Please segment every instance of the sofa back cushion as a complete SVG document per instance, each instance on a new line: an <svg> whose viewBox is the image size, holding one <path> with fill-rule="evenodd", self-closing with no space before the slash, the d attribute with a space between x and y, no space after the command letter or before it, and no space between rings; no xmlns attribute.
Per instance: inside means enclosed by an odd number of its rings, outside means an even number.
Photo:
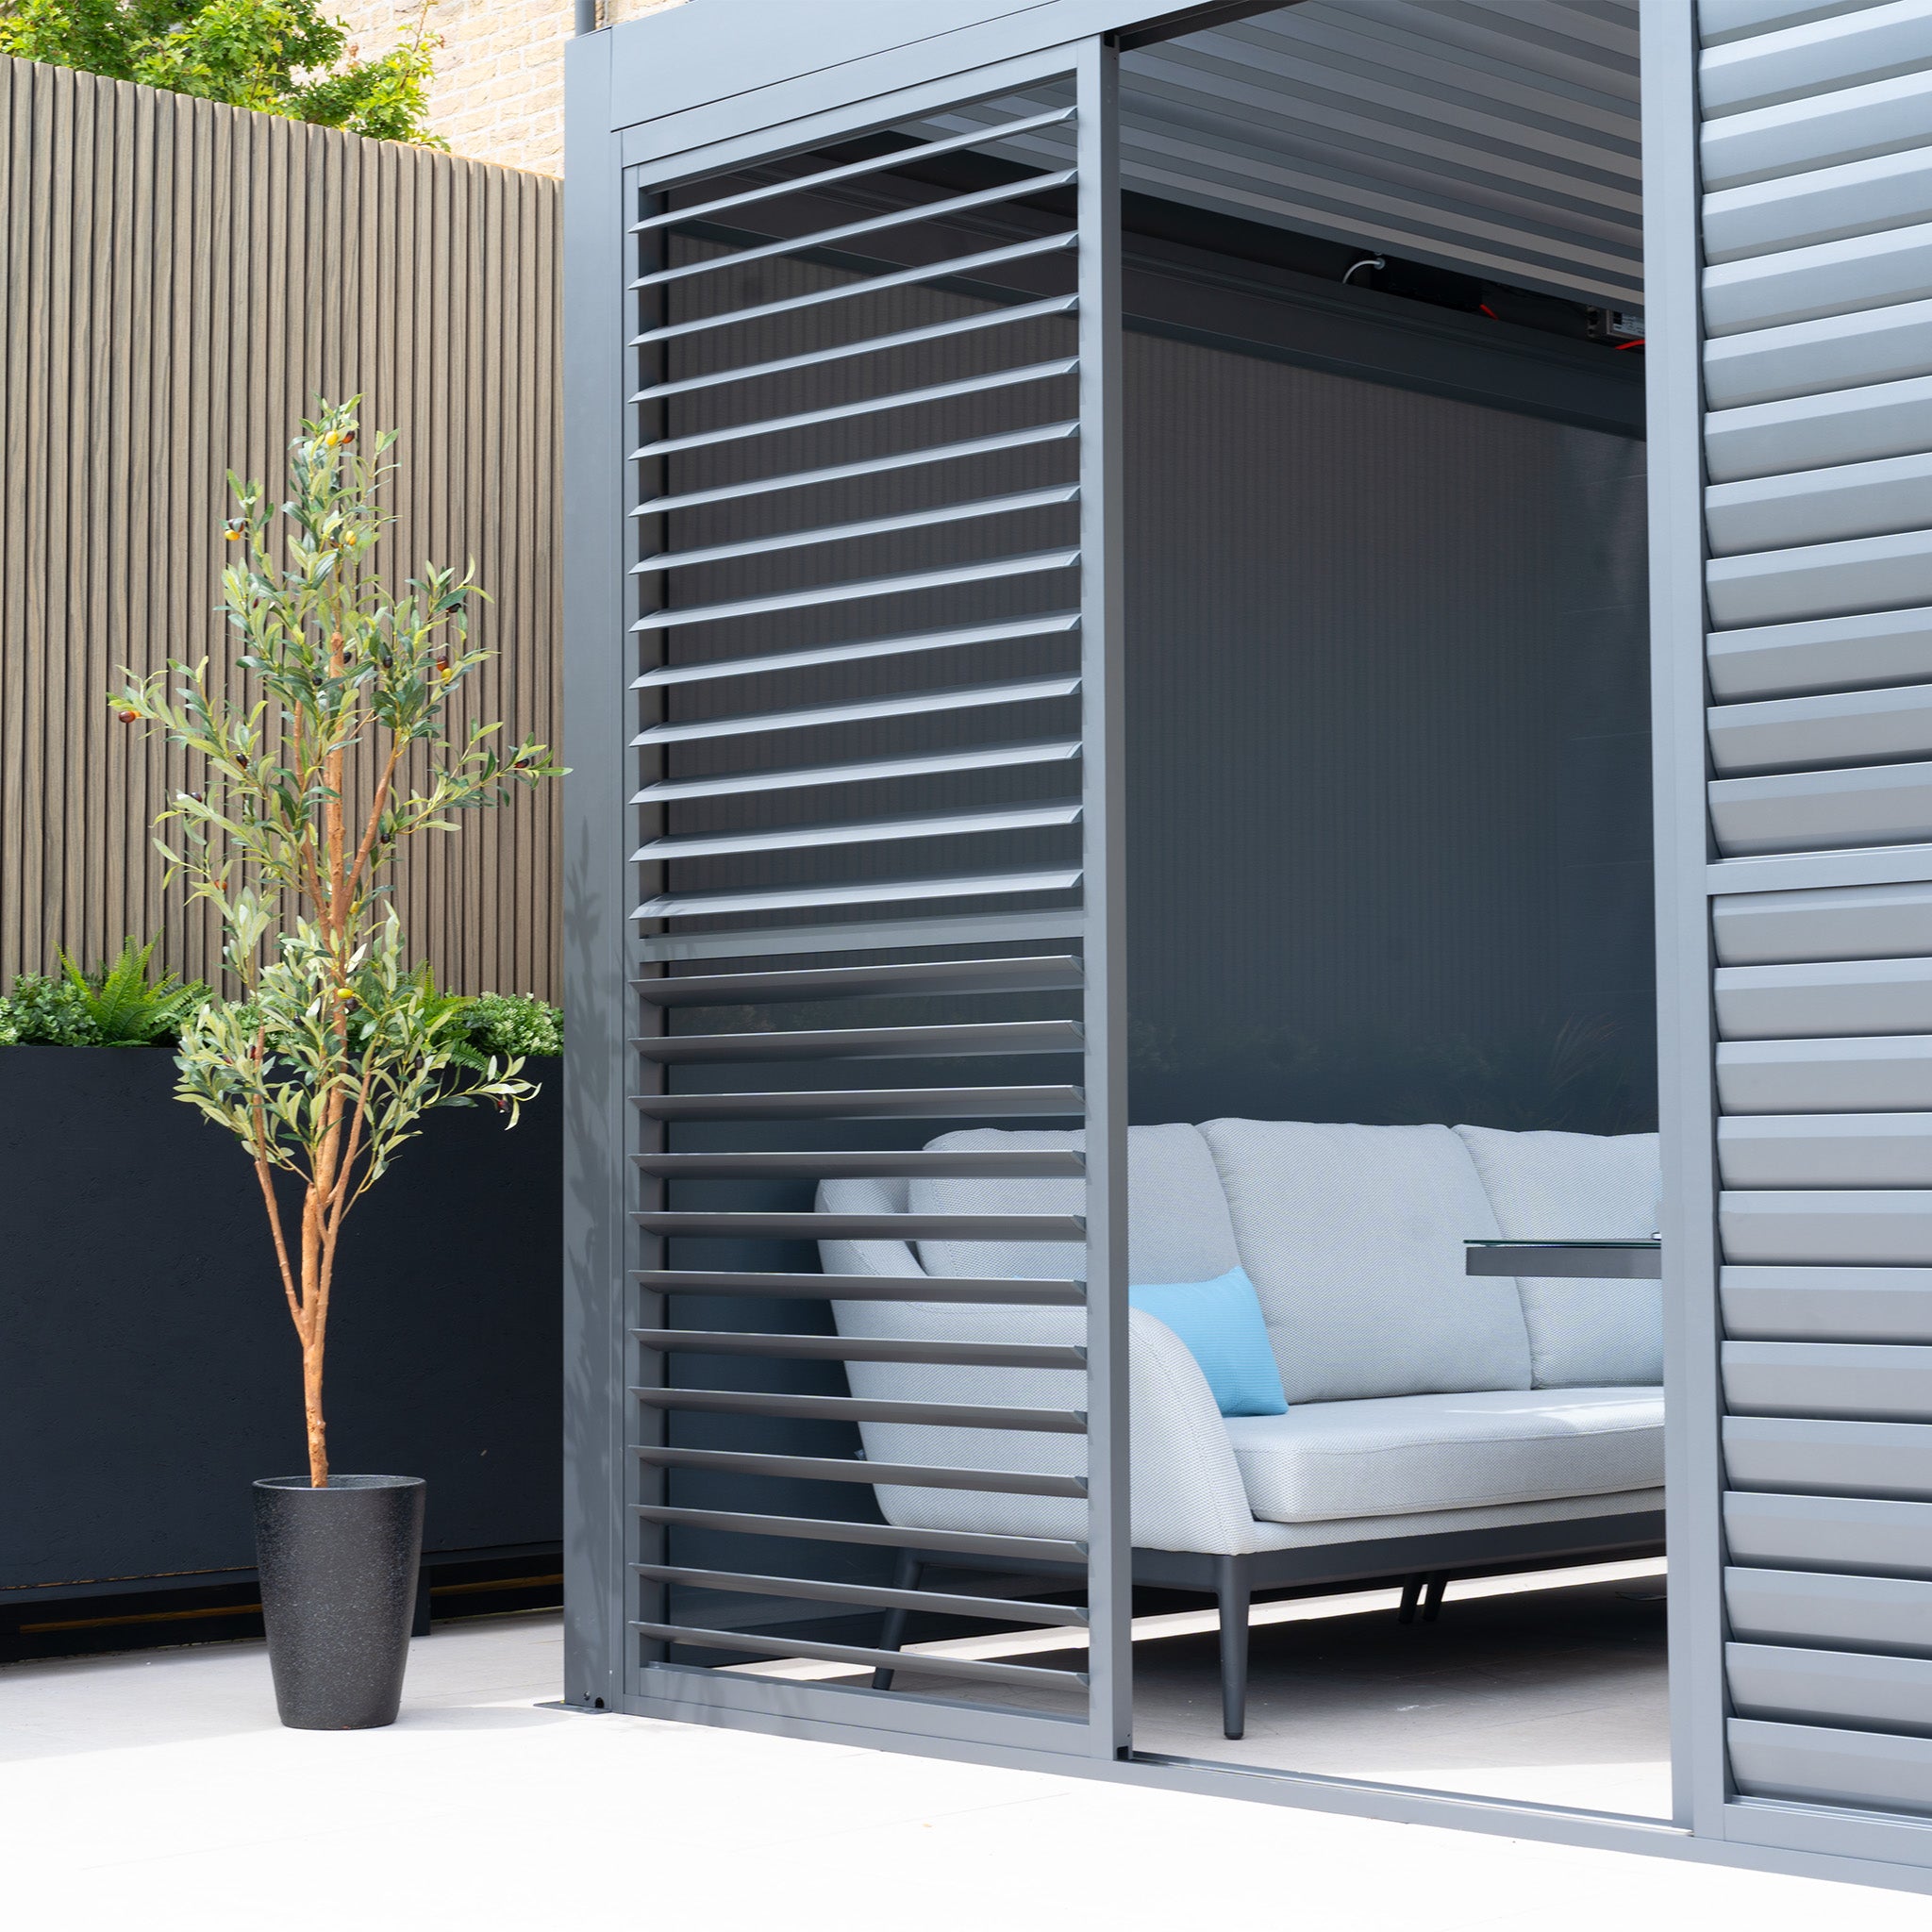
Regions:
<svg viewBox="0 0 1932 1932"><path fill-rule="evenodd" d="M1530 1387L1530 1351L1519 1296L1509 1279L1471 1277L1464 1273L1464 1239L1495 1236L1498 1227L1468 1150L1449 1127L1273 1123L1228 1119L1209 1122L1201 1129L1221 1174L1241 1261L1258 1292L1290 1403Z"/></svg>
<svg viewBox="0 0 1932 1932"><path fill-rule="evenodd" d="M1198 1127L1180 1124L1128 1128L1129 1275L1138 1284L1211 1280L1240 1264L1235 1239L1214 1161ZM1081 1179L920 1179L909 1186L907 1206L914 1214L1082 1213L1085 1184ZM930 1275L1053 1278L1085 1278L1085 1248L1077 1243L933 1240L917 1243L919 1261ZM929 1143L933 1149L1080 1149L1085 1143L1082 1130L1008 1130L986 1128L945 1133Z"/></svg>
<svg viewBox="0 0 1932 1932"><path fill-rule="evenodd" d="M1555 1131L1511 1132L1460 1125L1455 1130L1470 1150L1504 1237L1525 1239L1640 1238L1656 1230L1661 1172L1656 1133L1604 1137ZM1531 1349L1536 1387L1660 1384L1663 1366L1661 1283L1654 1281L1524 1277L1518 1282Z"/></svg>

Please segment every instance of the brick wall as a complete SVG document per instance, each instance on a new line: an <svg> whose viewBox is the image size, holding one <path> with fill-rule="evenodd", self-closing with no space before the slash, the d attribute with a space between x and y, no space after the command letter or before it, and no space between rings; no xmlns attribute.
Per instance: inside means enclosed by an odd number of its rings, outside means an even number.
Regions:
<svg viewBox="0 0 1932 1932"><path fill-rule="evenodd" d="M460 157L553 175L562 174L563 44L574 25L573 0L430 0L429 29L441 39L431 96L433 127ZM344 22L362 58L375 57L415 30L421 8L408 0L340 0L330 10ZM624 21L684 0L604 0L604 18Z"/></svg>

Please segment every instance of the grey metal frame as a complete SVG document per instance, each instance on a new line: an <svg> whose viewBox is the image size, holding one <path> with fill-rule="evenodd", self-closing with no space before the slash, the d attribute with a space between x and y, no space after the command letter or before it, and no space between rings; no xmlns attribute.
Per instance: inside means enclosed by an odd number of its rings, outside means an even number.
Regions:
<svg viewBox="0 0 1932 1932"><path fill-rule="evenodd" d="M1666 1164L1668 1524L1676 1561L1670 1612L1675 1818L1665 1824L1302 1774L1137 1756L1127 1748L1130 1673L1119 1172L1125 1124L1119 1045L1119 852L1104 829L1119 808L1118 690L1114 660L1118 397L1089 363L1096 446L1083 457L1092 625L1085 647L1100 705L1087 788L1091 925L1105 1017L1086 1047L1098 1158L1089 1167L1094 1302L1093 1722L1083 1734L1004 1710L953 1705L940 1723L923 1701L677 1668L656 1668L648 1690L626 1683L621 1657L636 1478L625 1454L625 1286L635 1240L624 1212L629 1126L617 1070L624 1064L627 828L619 810L639 701L625 678L621 441L623 170L703 160L711 169L819 142L897 117L1074 67L1100 117L1083 132L1082 195L1116 192L1105 125L1114 44L1265 6L1136 14L1130 0L1043 0L1028 8L943 0L918 39L878 47L836 35L808 59L779 33L739 73L694 99L664 99L641 33L587 35L570 49L566 286L566 560L568 652L567 980L571 1004L566 1326L570 1382L566 1701L759 1730L1094 1775L1349 1813L1932 1890L1932 1870L1900 1864L1900 1822L1735 1801L1726 1788L1724 1753L1709 898L1763 881L1748 860L1711 870L1705 781L1695 46L1687 0L1642 0L1660 1004ZM842 928L851 947L932 944L958 927L905 919ZM656 960L740 959L758 947L701 936L656 942ZM1082 293L1119 288L1118 246L1082 235ZM1780 860L1781 884L1886 875L1878 856L1831 868ZM695 8L662 17L663 33L697 32ZM1394 1561L1445 1566L1449 1552L1415 1549ZM1082 346L1107 347L1091 309L1082 317Z"/></svg>
<svg viewBox="0 0 1932 1932"><path fill-rule="evenodd" d="M712 553L669 554L656 534L636 566L592 477L623 473L627 451L609 434L624 381L625 319L571 363L573 423L584 425L573 500L572 685L578 698L568 839L574 891L572 1010L600 1021L573 1024L572 1090L573 1493L567 1563L567 1701L663 1715L737 1712L763 1698L800 1719L1111 1758L1128 1748L1131 1716L1125 1416L1124 1119L1121 849L1119 233L1113 49L1094 41L1006 63L999 79L1012 87L1072 79L1079 140L1074 300L1041 306L1077 310L1079 392L1080 607L1080 909L688 934L663 930L664 918L700 908L660 893L636 908L628 865L676 856L633 776L633 762L680 740L813 721L807 712L717 725L665 726L662 698L676 675L628 664L629 639L654 631L658 575ZM1082 1415L667 1389L668 1291L719 1292L728 1278L665 1270L666 1240L719 1232L753 1239L919 1234L911 1220L667 1212L661 1190L672 1175L840 1172L858 1158L684 1157L666 1150L667 1121L744 1115L732 1097L666 1095L665 1068L682 1061L874 1053L1055 1051L1080 1050L1083 1088L1032 1090L1088 1111L1087 1214L1076 1222L1029 1216L975 1232L1087 1241L1087 1407ZM705 1514L666 1504L663 1471L677 1468L872 1482L893 1473L881 1464L667 1447L665 1418L676 1410L1075 1430L1090 1437L1085 1485L1043 1476L990 1485L1088 1500L1089 1721L733 1676L667 1659L671 1641L759 1655L866 1657L862 1649L706 1629L669 1619L664 1594L673 1584L747 1590L891 1610L892 1591L694 1568L667 1561L666 1533ZM1039 981L1084 987L1084 1027L1057 1023L758 1035L756 1054L740 1054L731 1036L665 1039L667 1008L687 999L684 981L651 981L668 963L926 946L1029 937L1079 938L1083 971ZM570 273L603 290L667 283L687 271L656 269L631 280L621 252L639 196L920 116L987 92L976 83L855 101L798 130L641 160L605 153L582 164L623 185L572 228ZM601 91L599 36L573 48L573 89ZM901 1113L973 1112L968 1096L905 1091ZM629 1105L610 1071L641 1056L645 1107ZM916 1543L921 1534L838 1524L839 1541ZM980 1680L1043 1681L1039 1668L967 1665ZM1025 990L1027 966L978 962L1011 989ZM643 405L697 385L652 380L631 399ZM788 1293L790 1276L744 1276L746 1291ZM1038 1622L1030 1607L974 1601L981 1611ZM869 702L839 715L884 718L906 707ZM625 1617L626 1579L644 1591L642 1618ZM824 1355L815 1342L766 1338L792 1356ZM626 1014L641 974L644 1037ZM852 225L853 234L903 225L891 215ZM646 436L666 452L718 438L663 442L661 426ZM758 1519L711 1513L713 1526L740 1529ZM931 1485L941 1472L904 1469L900 1480ZM635 1213L625 1199L629 1169L641 1175ZM999 1089L997 1112L1010 1112L1018 1089ZM947 1359L945 1344L929 1344L919 1358ZM822 1533L788 1517L786 1535ZM595 587L625 584L627 603ZM924 1173L943 1163L902 1156Z"/></svg>
<svg viewBox="0 0 1932 1932"><path fill-rule="evenodd" d="M1675 1554L1669 1605L1674 1821L1703 1836L1720 1837L1724 1785L1721 1643L1715 1180L1706 791L1702 403L1695 36L1692 9L1675 0L1643 0L1643 92L1653 748L1658 978L1659 1121L1664 1185L1659 1224L1665 1257L1666 1508L1670 1547Z"/></svg>

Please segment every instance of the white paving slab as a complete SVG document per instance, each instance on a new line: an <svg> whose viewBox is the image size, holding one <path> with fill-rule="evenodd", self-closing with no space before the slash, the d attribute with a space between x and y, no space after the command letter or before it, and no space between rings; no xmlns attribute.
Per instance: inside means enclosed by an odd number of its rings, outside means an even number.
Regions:
<svg viewBox="0 0 1932 1932"><path fill-rule="evenodd" d="M64 1932L510 1932L630 1925L654 1931L1094 1932L1222 1924L1356 1932L1657 1931L1745 1914L1757 1932L1807 1932L1849 1912L1862 1932L1924 1931L1932 1907L1924 1898L1774 1876L616 1717L584 1717L533 1707L558 1690L560 1627L540 1615L448 1628L414 1646L402 1720L388 1731L294 1734L275 1724L263 1650L246 1644L0 1670L0 1924Z"/></svg>

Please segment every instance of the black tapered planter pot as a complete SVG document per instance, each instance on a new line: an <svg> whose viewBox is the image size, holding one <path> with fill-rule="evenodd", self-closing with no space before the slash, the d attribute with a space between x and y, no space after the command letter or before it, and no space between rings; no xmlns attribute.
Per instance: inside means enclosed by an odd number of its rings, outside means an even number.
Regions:
<svg viewBox="0 0 1932 1932"><path fill-rule="evenodd" d="M331 1474L328 1488L314 1490L306 1476L261 1479L254 1484L257 1555L272 1674L280 1721L291 1728L340 1730L386 1726L397 1716L408 1653L421 1554L425 1486L422 1477Z"/></svg>

